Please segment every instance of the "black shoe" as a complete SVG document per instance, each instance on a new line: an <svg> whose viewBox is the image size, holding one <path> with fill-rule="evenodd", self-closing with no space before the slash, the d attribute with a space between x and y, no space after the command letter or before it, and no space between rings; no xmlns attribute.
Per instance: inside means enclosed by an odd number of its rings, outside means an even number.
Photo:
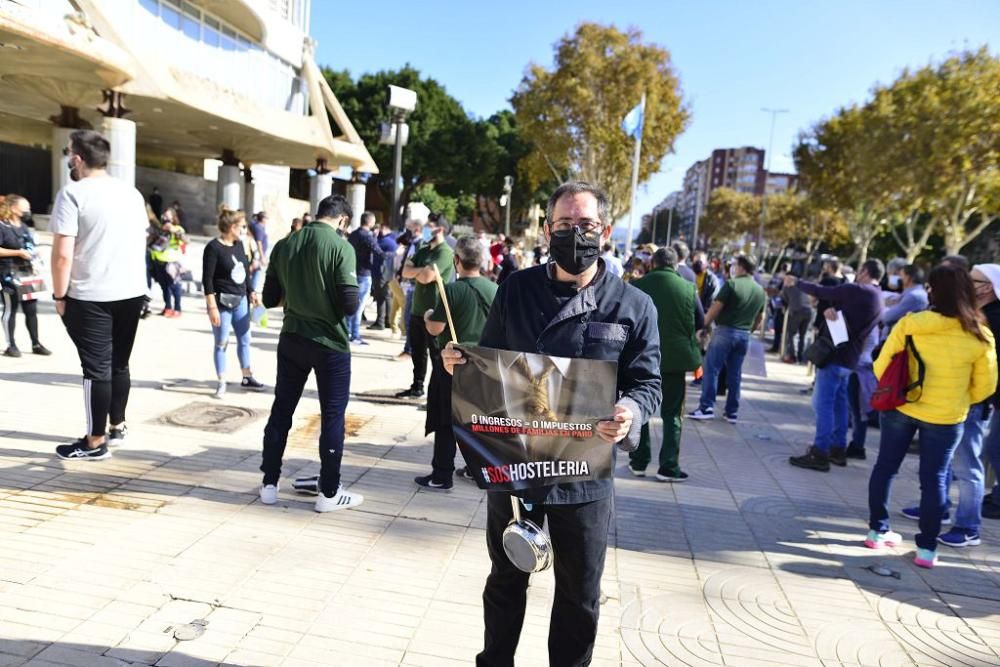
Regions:
<svg viewBox="0 0 1000 667"><path fill-rule="evenodd" d="M112 457L106 444L102 444L96 448L89 448L87 445L87 438L84 437L71 444L57 446L56 451L58 458L65 460L101 460Z"/></svg>
<svg viewBox="0 0 1000 667"><path fill-rule="evenodd" d="M259 392L266 390L266 386L258 381L253 376L247 376L242 379L241 386L244 390Z"/></svg>
<svg viewBox="0 0 1000 667"><path fill-rule="evenodd" d="M297 492L315 495L318 495L319 491L319 476L312 476L308 477L304 477L296 478L293 483L293 487Z"/></svg>
<svg viewBox="0 0 1000 667"><path fill-rule="evenodd" d="M367 327L367 330L377 331L384 330L386 327L383 325L376 322L376 323L372 324Z"/></svg>
<svg viewBox="0 0 1000 667"><path fill-rule="evenodd" d="M41 344L39 343L37 344L33 344L32 349L33 354L44 356L49 356L53 353Z"/></svg>
<svg viewBox="0 0 1000 667"><path fill-rule="evenodd" d="M472 483L475 483L475 479L467 467L460 467L455 472L455 476L460 479L465 480Z"/></svg>
<svg viewBox="0 0 1000 667"><path fill-rule="evenodd" d="M994 504L984 504L982 508L982 517L990 519L1000 519L1000 505Z"/></svg>
<svg viewBox="0 0 1000 667"><path fill-rule="evenodd" d="M397 393L395 395L396 398L419 398L423 397L424 393L424 388L412 387L408 389Z"/></svg>
<svg viewBox="0 0 1000 667"><path fill-rule="evenodd" d="M848 446L845 451L845 456L847 459L866 460L866 452L865 448L861 447L852 446Z"/></svg>
<svg viewBox="0 0 1000 667"><path fill-rule="evenodd" d="M21 353L18 348L11 346L4 351L3 355L8 357L17 358L21 357Z"/></svg>
<svg viewBox="0 0 1000 667"><path fill-rule="evenodd" d="M814 446L809 449L805 455L796 457L790 457L789 462L791 465L802 468L825 472L829 471L830 467L829 456Z"/></svg>
<svg viewBox="0 0 1000 667"><path fill-rule="evenodd" d="M435 481L432 474L427 476L417 477L413 481L420 486L429 490L438 491L445 491L453 489L453 483L450 479L446 482Z"/></svg>
<svg viewBox="0 0 1000 667"><path fill-rule="evenodd" d="M846 448L842 447L834 447L830 449L829 458L829 462L840 467L846 467L847 465Z"/></svg>
<svg viewBox="0 0 1000 667"><path fill-rule="evenodd" d="M669 471L664 469L660 469L655 476L658 481L670 483L681 483L687 481L689 475L682 471Z"/></svg>
<svg viewBox="0 0 1000 667"><path fill-rule="evenodd" d="M120 428L111 428L108 435L108 446L120 446L126 438L128 434L128 429L127 424L122 424Z"/></svg>

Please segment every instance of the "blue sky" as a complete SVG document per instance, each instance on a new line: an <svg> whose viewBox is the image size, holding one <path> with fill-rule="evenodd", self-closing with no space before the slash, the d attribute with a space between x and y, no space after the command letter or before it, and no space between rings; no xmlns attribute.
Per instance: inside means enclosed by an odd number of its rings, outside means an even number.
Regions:
<svg viewBox="0 0 1000 667"><path fill-rule="evenodd" d="M772 171L793 170L789 152L799 131L842 105L863 100L874 83L891 81L905 66L916 67L943 59L949 52L988 44L994 54L1000 45L1000 0L784 0L718 0L714 2L575 0L571 2L510 0L501 2L427 0L423 2L391 0L373 3L313 0L311 34L319 42L317 60L332 67L348 69L352 74L398 68L407 62L442 83L474 116L487 116L508 105L529 61L551 66L554 42L584 20L638 27L646 40L668 48L680 77L684 98L692 112L692 122L663 162L661 172L639 188L637 212L646 212L681 183L685 169L715 148L751 145L767 148L770 116L760 111L762 107L790 109L778 118L774 138Z"/></svg>

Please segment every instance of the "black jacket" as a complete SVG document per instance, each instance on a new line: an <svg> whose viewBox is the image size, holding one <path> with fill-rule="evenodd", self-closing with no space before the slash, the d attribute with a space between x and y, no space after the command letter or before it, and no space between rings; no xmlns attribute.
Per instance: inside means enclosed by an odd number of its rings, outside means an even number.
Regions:
<svg viewBox="0 0 1000 667"><path fill-rule="evenodd" d="M381 262L384 254L375 237L368 228L360 227L350 233L347 240L355 250L356 260L356 272L358 277L372 275L373 265Z"/></svg>
<svg viewBox="0 0 1000 667"><path fill-rule="evenodd" d="M574 294L572 288L551 278L548 265L531 267L512 273L499 288L480 340L480 346L512 351L540 353L555 356L613 361L618 363L617 390L619 404L629 408L634 414L631 431L618 446L628 452L637 446L640 428L658 411L661 400L660 354L656 310L649 296L609 274L600 259L599 273L593 283ZM529 501L551 504L573 504L602 499L611 495L613 487L612 479L563 484L516 493Z"/></svg>
<svg viewBox="0 0 1000 667"><path fill-rule="evenodd" d="M1000 359L1000 301L994 301L984 306L981 310L994 336L998 357ZM989 401L996 409L1000 410L1000 386Z"/></svg>

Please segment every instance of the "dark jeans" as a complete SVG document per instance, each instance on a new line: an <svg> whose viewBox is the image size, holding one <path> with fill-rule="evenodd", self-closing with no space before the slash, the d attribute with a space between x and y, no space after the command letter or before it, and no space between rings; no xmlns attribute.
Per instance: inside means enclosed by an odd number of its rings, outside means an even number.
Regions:
<svg viewBox="0 0 1000 667"><path fill-rule="evenodd" d="M860 384L857 370L849 376L847 387L851 426L851 437L849 447L864 450L866 441L868 426L867 406L861 406Z"/></svg>
<svg viewBox="0 0 1000 667"><path fill-rule="evenodd" d="M165 309L171 309L180 312L181 310L182 284L178 282L162 282L161 286ZM173 305L170 304L173 300Z"/></svg>
<svg viewBox="0 0 1000 667"><path fill-rule="evenodd" d="M805 342L809 327L814 318L813 310L808 308L789 311L785 333L785 346L784 355L800 362L804 359L804 352ZM798 337L797 345L795 337Z"/></svg>
<svg viewBox="0 0 1000 667"><path fill-rule="evenodd" d="M918 434L920 449L919 474L921 491L919 531L914 540L919 548L935 550L942 517L948 502L948 467L961 438L964 424L941 425L924 422L895 411L887 411L881 415L880 448L869 482L870 529L882 532L890 529L888 502L892 483L904 459L913 436Z"/></svg>
<svg viewBox="0 0 1000 667"><path fill-rule="evenodd" d="M779 352L784 330L786 309L782 308L773 309L773 319L774 337L772 345L770 349L771 352Z"/></svg>
<svg viewBox="0 0 1000 667"><path fill-rule="evenodd" d="M663 434L659 458L659 472L667 474L678 474L681 470L679 464L679 456L686 388L685 373L662 373L662 392L661 415L663 423ZM643 470L647 467L651 459L650 429L648 423L642 426L638 448L629 454L630 464L634 469Z"/></svg>
<svg viewBox="0 0 1000 667"><path fill-rule="evenodd" d="M112 425L123 424L130 390L129 362L145 297L140 296L130 299L108 302L87 302L66 297L63 322L77 349L83 373L83 383L89 436L105 436L108 419Z"/></svg>
<svg viewBox="0 0 1000 667"><path fill-rule="evenodd" d="M844 448L847 443L848 422L850 411L848 397L848 381L853 371L839 365L832 363L816 370L813 398L812 402L816 416L814 443L818 449L828 454L833 447Z"/></svg>
<svg viewBox="0 0 1000 667"><path fill-rule="evenodd" d="M422 313L410 315L408 327L408 338L413 367L413 381L411 387L423 389L427 371L428 355L434 355L436 350L432 336L427 332Z"/></svg>
<svg viewBox="0 0 1000 667"><path fill-rule="evenodd" d="M610 497L587 503L563 505L534 505L530 513L522 509L522 515L541 526L546 516L554 553L555 594L551 614L548 644L549 664L555 667L588 665L591 661L600 611L601 577L603 573L612 501ZM475 661L479 667L512 667L524 619L529 575L515 568L503 550L502 535L513 514L509 495L501 492L488 492L487 545L492 564L483 595L486 645Z"/></svg>
<svg viewBox="0 0 1000 667"><path fill-rule="evenodd" d="M373 278L371 290L371 294L376 306L376 316L374 324L381 326L387 326L389 303L390 296L389 291L388 282L381 278L377 279Z"/></svg>
<svg viewBox="0 0 1000 667"><path fill-rule="evenodd" d="M37 300L21 301L15 289L11 286L6 286L1 289L2 313L1 317L8 348L17 348L15 337L16 314L19 309L23 312L26 326L33 346L40 344L38 332Z"/></svg>
<svg viewBox="0 0 1000 667"><path fill-rule="evenodd" d="M262 471L264 485L277 484L280 477L283 456L294 413L311 370L315 372L321 412L321 430L319 440L319 453L321 462L320 489L326 496L332 496L338 490L345 433L345 413L349 398L351 367L351 354L336 351L301 336L283 333L280 337L277 351L278 359L274 400L264 433Z"/></svg>

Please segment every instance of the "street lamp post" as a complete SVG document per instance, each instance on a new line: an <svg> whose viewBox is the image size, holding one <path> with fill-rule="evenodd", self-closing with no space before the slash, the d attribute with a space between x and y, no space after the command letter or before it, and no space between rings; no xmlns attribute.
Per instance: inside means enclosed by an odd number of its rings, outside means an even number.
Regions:
<svg viewBox="0 0 1000 667"><path fill-rule="evenodd" d="M758 238L757 239L757 249L758 259L762 264L765 259L763 255L763 247L764 231L767 214L767 195L768 179L770 175L773 144L773 138L777 114L788 113L789 109L781 109L761 108L762 111L771 114L771 122L766 164L765 171L764 189L762 195L762 207Z"/></svg>
<svg viewBox="0 0 1000 667"><path fill-rule="evenodd" d="M402 186L401 166L403 146L408 142L408 126L405 121L409 114L415 109L417 102L417 95L415 91L395 86L390 84L388 105L392 120L392 124L383 124L380 139L380 144L394 144L393 189L393 200L390 221L397 228L402 228L402 222L399 218L399 208Z"/></svg>
<svg viewBox="0 0 1000 667"><path fill-rule="evenodd" d="M512 176L504 176L503 195L501 202L504 206L505 210L505 237L509 238L511 233L510 228L510 217L512 201L512 188L514 180Z"/></svg>

